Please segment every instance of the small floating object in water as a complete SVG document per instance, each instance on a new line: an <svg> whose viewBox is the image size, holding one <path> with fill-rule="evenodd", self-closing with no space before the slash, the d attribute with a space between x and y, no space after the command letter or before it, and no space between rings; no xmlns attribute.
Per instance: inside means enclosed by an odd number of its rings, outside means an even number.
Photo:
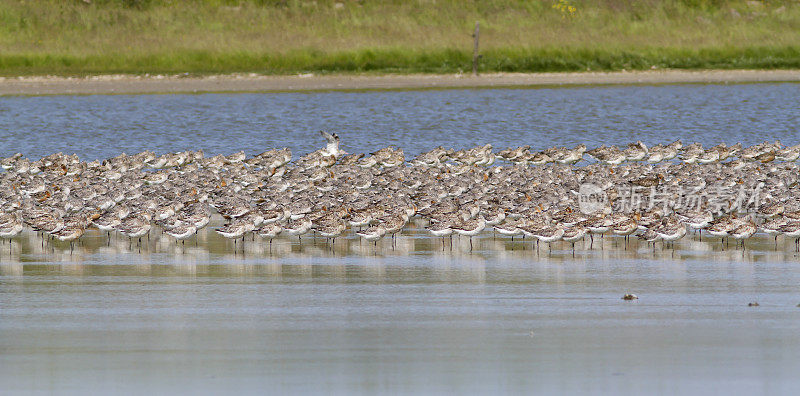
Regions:
<svg viewBox="0 0 800 396"><path fill-rule="evenodd" d="M759 303L757 302L750 302L749 304L748 302L748 307L755 307L759 306Z"/></svg>
<svg viewBox="0 0 800 396"><path fill-rule="evenodd" d="M637 300L638 298L639 297L634 294L626 294L621 298L624 300Z"/></svg>

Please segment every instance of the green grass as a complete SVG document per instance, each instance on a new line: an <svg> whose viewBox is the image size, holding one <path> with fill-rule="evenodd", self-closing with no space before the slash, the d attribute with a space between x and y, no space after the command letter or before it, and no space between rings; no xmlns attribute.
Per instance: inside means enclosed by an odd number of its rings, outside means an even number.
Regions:
<svg viewBox="0 0 800 396"><path fill-rule="evenodd" d="M378 1L222 0L213 1L141 0L93 0L89 5L80 0L0 0L0 75L76 75L122 73L197 74L251 72L267 74L320 73L448 73L471 70L472 32L476 20L481 22L481 71L515 72L635 70L655 68L709 69L800 68L800 2L795 1L623 0L569 1L576 11L571 14L553 7L558 1L518 0L475 1L439 0Z"/></svg>

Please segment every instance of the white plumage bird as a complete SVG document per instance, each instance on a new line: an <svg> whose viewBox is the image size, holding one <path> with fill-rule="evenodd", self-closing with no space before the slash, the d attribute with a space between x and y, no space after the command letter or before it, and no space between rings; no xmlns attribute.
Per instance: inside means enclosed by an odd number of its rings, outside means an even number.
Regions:
<svg viewBox="0 0 800 396"><path fill-rule="evenodd" d="M337 158L347 153L339 148L340 141L339 136L335 133L331 134L325 131L320 131L320 133L328 142L324 150L322 150L324 155L338 157Z"/></svg>

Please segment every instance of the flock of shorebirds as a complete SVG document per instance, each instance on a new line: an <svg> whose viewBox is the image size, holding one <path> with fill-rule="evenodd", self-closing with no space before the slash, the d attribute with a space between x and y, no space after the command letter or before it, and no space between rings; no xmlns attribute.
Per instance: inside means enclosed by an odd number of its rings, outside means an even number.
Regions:
<svg viewBox="0 0 800 396"><path fill-rule="evenodd" d="M244 152L207 158L201 150L157 155L149 151L83 163L76 155L56 153L34 161L19 154L0 160L0 239L12 239L28 228L41 233L43 243L55 239L72 244L91 229L128 238L130 244L153 232L162 232L181 242L193 237L218 213L226 222L213 230L234 241L256 235L270 241L279 236L299 237L312 232L332 242L353 232L372 244L401 232L412 218L418 218L432 236L442 238L442 250L453 233L471 238L486 231L512 238L519 237L550 244L561 240L571 244L588 238L592 250L594 238L606 235L628 238L635 235L649 242L667 244L685 237L689 230L702 240L703 233L724 240L730 237L742 242L760 231L775 237L775 249L779 234L794 239L796 251L800 246L800 168L795 161L800 157L800 145L787 147L778 142L750 146L720 144L706 149L697 143L685 146L680 141L649 147L639 141L626 147L602 146L588 151L583 144L573 148L556 147L533 153L528 145L493 152L491 144L459 151L438 147L407 162L402 148L390 146L369 154L348 154L340 148L338 135L321 132L328 145L293 162L290 149L274 149L248 158ZM596 185L606 198L593 212L582 211L578 201L582 184ZM685 200L713 190L715 202L699 199L686 206ZM623 193L636 188L640 192L635 201ZM742 191L758 191L743 201Z"/></svg>

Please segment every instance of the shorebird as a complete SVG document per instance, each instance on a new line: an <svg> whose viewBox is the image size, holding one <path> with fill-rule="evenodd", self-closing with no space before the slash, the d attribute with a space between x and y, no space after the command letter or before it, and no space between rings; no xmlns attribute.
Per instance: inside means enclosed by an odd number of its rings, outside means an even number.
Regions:
<svg viewBox="0 0 800 396"><path fill-rule="evenodd" d="M470 251L474 250L473 249L472 237L479 234L486 226L485 220L481 215L478 218L466 220L458 224L451 227L454 232L460 235L464 235L469 237L470 243Z"/></svg>
<svg viewBox="0 0 800 396"><path fill-rule="evenodd" d="M690 145L685 147L684 147L682 152L681 157L684 162L688 164L693 164L697 162L699 158L703 155L705 151L700 143L694 143Z"/></svg>
<svg viewBox="0 0 800 396"><path fill-rule="evenodd" d="M369 242L373 242L375 247L377 245L377 241L381 239L386 233L386 229L380 225L375 225L377 226L372 226L362 231L357 231L356 234Z"/></svg>
<svg viewBox="0 0 800 396"><path fill-rule="evenodd" d="M800 157L800 145L793 146L780 149L776 152L776 159L780 161L790 162L795 161Z"/></svg>
<svg viewBox="0 0 800 396"><path fill-rule="evenodd" d="M49 214L42 215L32 219L28 222L35 231L40 231L49 234L53 234L58 232L65 227L65 223L63 218L47 213Z"/></svg>
<svg viewBox="0 0 800 396"><path fill-rule="evenodd" d="M514 236L521 235L522 231L518 227L516 221L508 220L503 223L494 226L494 230L502 235L511 236L513 242Z"/></svg>
<svg viewBox="0 0 800 396"><path fill-rule="evenodd" d="M541 228L534 229L525 227L520 227L524 232L532 237L536 238L537 242L537 252L538 248L539 242L543 242L548 243L548 250L551 251L552 249L551 243L556 241L561 240L564 234L564 229L562 225L558 225Z"/></svg>
<svg viewBox="0 0 800 396"><path fill-rule="evenodd" d="M391 215L383 217L378 219L379 224L385 228L387 234L392 235L392 240L394 241L396 233L400 232L405 226L409 218L405 212L399 214Z"/></svg>
<svg viewBox="0 0 800 396"><path fill-rule="evenodd" d="M647 157L648 153L648 149L646 145L640 141L633 143L629 143L627 148L622 152L625 156L627 161L642 161Z"/></svg>
<svg viewBox="0 0 800 396"><path fill-rule="evenodd" d="M737 226L735 218L732 214L717 219L708 226L707 231L710 235L720 237L723 244L724 242L724 238L728 236ZM724 244L723 247L724 250Z"/></svg>
<svg viewBox="0 0 800 396"><path fill-rule="evenodd" d="M452 235L453 231L450 221L442 221L433 223L425 228L435 237L442 237L442 251L445 247L445 238Z"/></svg>
<svg viewBox="0 0 800 396"><path fill-rule="evenodd" d="M121 224L122 219L114 213L108 212L91 222L101 231L106 232L109 239L111 235L110 234L115 228Z"/></svg>
<svg viewBox="0 0 800 396"><path fill-rule="evenodd" d="M780 215L784 212L785 208L784 202L779 201L775 201L759 206L757 212L759 215L770 218Z"/></svg>
<svg viewBox="0 0 800 396"><path fill-rule="evenodd" d="M737 246L740 239L742 243L742 249L745 250L745 239L749 238L756 232L757 228L756 224L752 220L747 220L737 225L729 234L737 240Z"/></svg>
<svg viewBox="0 0 800 396"><path fill-rule="evenodd" d="M243 242L242 245L244 245L244 234L255 229L254 225L245 221L234 221L224 224L219 227L214 229L214 231L226 238L234 240L234 248L236 248L237 239L241 237Z"/></svg>
<svg viewBox="0 0 800 396"><path fill-rule="evenodd" d="M351 212L349 219L347 220L348 224L352 227L363 227L369 225L373 219L372 215L370 211L365 210L363 211L357 211Z"/></svg>
<svg viewBox="0 0 800 396"><path fill-rule="evenodd" d="M193 213L179 216L178 220L194 226L196 234L198 230L205 228L209 224L210 220L210 216L206 213L201 212L199 213Z"/></svg>
<svg viewBox="0 0 800 396"><path fill-rule="evenodd" d="M700 241L702 241L702 230L709 226L713 222L714 218L711 212L707 210L700 209L693 211L684 213L679 215L687 225L693 229L698 231L698 236Z"/></svg>
<svg viewBox="0 0 800 396"><path fill-rule="evenodd" d="M23 157L23 153L17 153L10 157L4 158L0 161L0 168L7 170L14 168L16 162Z"/></svg>
<svg viewBox="0 0 800 396"><path fill-rule="evenodd" d="M173 228L165 231L166 234L176 239L176 244L179 239L182 244L185 244L185 240L189 238L196 233L197 229L193 224L181 224Z"/></svg>
<svg viewBox="0 0 800 396"><path fill-rule="evenodd" d="M339 149L340 140L339 136L335 133L331 134L325 131L320 131L320 134L327 140L327 144L324 150L324 154L328 156L338 157L342 155L343 151Z"/></svg>
<svg viewBox="0 0 800 396"><path fill-rule="evenodd" d="M279 222L291 216L291 212L287 208L283 207L279 207L274 209L262 210L261 214L264 219L262 223L267 224Z"/></svg>
<svg viewBox="0 0 800 396"><path fill-rule="evenodd" d="M593 247L593 235L598 234L602 236L612 228L613 222L611 218L604 215L600 215L588 219L581 224L585 226L589 232L590 240L590 249L594 248Z"/></svg>
<svg viewBox="0 0 800 396"><path fill-rule="evenodd" d="M150 219L147 214L141 214L124 219L117 227L117 231L121 234L128 237L130 242L133 238L138 238L138 243L141 247L141 237L148 234L151 228Z"/></svg>
<svg viewBox="0 0 800 396"><path fill-rule="evenodd" d="M679 140L672 143L663 148L663 161L668 161L674 159L678 154L679 150L682 146Z"/></svg>
<svg viewBox="0 0 800 396"><path fill-rule="evenodd" d="M70 243L70 250L72 254L74 247L73 242L79 239L84 234L84 230L82 227L78 227L70 226L62 229L57 232L52 234L55 237L60 241Z"/></svg>
<svg viewBox="0 0 800 396"><path fill-rule="evenodd" d="M673 242L682 238L686 235L687 232L685 224L676 218L665 218L662 225L654 230L660 239L664 242ZM674 251L674 244L673 249Z"/></svg>
<svg viewBox="0 0 800 396"><path fill-rule="evenodd" d="M610 147L605 149L591 154L591 151L587 151L587 154L589 154L596 158L598 160L608 165L615 166L620 164L626 160L625 154L615 146Z"/></svg>
<svg viewBox="0 0 800 396"><path fill-rule="evenodd" d="M795 251L800 251L800 222L795 221L779 227L779 231L787 237L795 238Z"/></svg>
<svg viewBox="0 0 800 396"><path fill-rule="evenodd" d="M499 208L494 208L486 211L485 216L486 226L494 226L499 224L506 219L506 213L504 209L497 207Z"/></svg>
<svg viewBox="0 0 800 396"><path fill-rule="evenodd" d="M667 154L664 145L659 144L648 149L648 153L647 162L653 164L658 163L664 160Z"/></svg>
<svg viewBox="0 0 800 396"><path fill-rule="evenodd" d="M662 238L656 231L656 227L650 228L645 230L637 236L642 239L643 239L647 242L653 244L653 250L655 253L656 242Z"/></svg>
<svg viewBox="0 0 800 396"><path fill-rule="evenodd" d="M269 239L270 247L272 244L273 239L279 235L284 230L279 224L272 222L273 223L268 223L264 225L260 228L255 231L260 237Z"/></svg>
<svg viewBox="0 0 800 396"><path fill-rule="evenodd" d="M524 162L530 163L531 165L538 166L544 165L555 160L546 154L541 152L537 152L526 157L522 157Z"/></svg>
<svg viewBox="0 0 800 396"><path fill-rule="evenodd" d="M720 158L720 154L719 150L716 150L712 148L707 150L697 158L697 162L701 164L713 164L711 163L719 162Z"/></svg>
<svg viewBox="0 0 800 396"><path fill-rule="evenodd" d="M346 231L347 227L343 220L337 220L337 221L315 224L313 227L320 235L326 238L326 242L328 240L332 241L332 244L335 244L335 239Z"/></svg>
<svg viewBox="0 0 800 396"><path fill-rule="evenodd" d="M511 162L516 162L527 154L528 154L531 147L530 145L526 145L522 146L512 149L511 147L496 154L504 160Z"/></svg>
<svg viewBox="0 0 800 396"><path fill-rule="evenodd" d="M298 241L301 241L301 236L307 233L311 230L312 226L311 220L307 219L300 219L295 221L290 221L283 227L283 231L288 235L293 236L298 236Z"/></svg>
<svg viewBox="0 0 800 396"><path fill-rule="evenodd" d="M0 220L0 239L4 240L7 239L11 239L21 233L24 228L22 221L16 216L8 216L8 218Z"/></svg>
<svg viewBox="0 0 800 396"><path fill-rule="evenodd" d="M767 234L773 236L774 238L775 249L777 250L778 245L777 242L777 238L781 233L780 228L788 224L788 222L785 218L781 217L777 217L772 219L761 224L760 228Z"/></svg>
<svg viewBox="0 0 800 396"><path fill-rule="evenodd" d="M621 216L620 219L612 224L612 231L615 235L624 236L625 246L627 250L628 236L634 233L638 229L637 220L641 216L637 213L632 216Z"/></svg>
<svg viewBox="0 0 800 396"><path fill-rule="evenodd" d="M569 226L565 228L562 237L564 241L571 243L572 247L572 253L574 258L575 250L575 242L583 239L588 230L586 227L579 225L575 225L573 226Z"/></svg>
<svg viewBox="0 0 800 396"><path fill-rule="evenodd" d="M583 159L583 155L586 150L586 145L581 144L570 150L568 149L560 153L559 158L555 161L561 164L566 164L573 165L579 161Z"/></svg>

